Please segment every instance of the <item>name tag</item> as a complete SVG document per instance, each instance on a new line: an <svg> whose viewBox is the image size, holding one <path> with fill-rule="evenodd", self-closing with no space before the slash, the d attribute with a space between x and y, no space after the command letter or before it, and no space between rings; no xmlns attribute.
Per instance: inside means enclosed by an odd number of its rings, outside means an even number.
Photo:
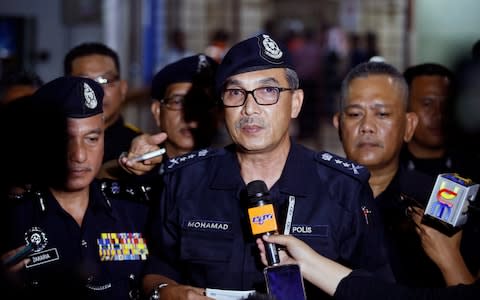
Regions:
<svg viewBox="0 0 480 300"><path fill-rule="evenodd" d="M329 235L329 229L328 225L304 225L294 224L293 226L292 224L291 234L296 235L302 235L320 237L328 237Z"/></svg>
<svg viewBox="0 0 480 300"><path fill-rule="evenodd" d="M184 228L188 229L189 230L208 231L215 232L224 232L231 231L231 223L229 222L218 221L212 220L188 220L184 222Z"/></svg>
<svg viewBox="0 0 480 300"><path fill-rule="evenodd" d="M52 262L58 260L59 260L59 256L58 252L56 248L53 248L46 250L30 255L29 257L31 260L26 266L26 268L36 267L36 266Z"/></svg>

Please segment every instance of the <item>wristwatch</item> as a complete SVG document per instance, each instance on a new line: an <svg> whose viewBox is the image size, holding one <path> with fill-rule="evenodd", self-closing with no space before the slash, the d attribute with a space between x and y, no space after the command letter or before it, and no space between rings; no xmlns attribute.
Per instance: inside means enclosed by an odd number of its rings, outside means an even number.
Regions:
<svg viewBox="0 0 480 300"><path fill-rule="evenodd" d="M158 285L153 289L151 296L150 294L149 300L159 300L160 298L160 290L168 286L168 283L162 283Z"/></svg>

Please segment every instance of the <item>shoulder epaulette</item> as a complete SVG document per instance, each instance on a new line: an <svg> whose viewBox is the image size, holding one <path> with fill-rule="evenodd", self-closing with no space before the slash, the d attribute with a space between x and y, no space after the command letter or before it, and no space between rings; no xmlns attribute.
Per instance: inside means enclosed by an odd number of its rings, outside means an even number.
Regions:
<svg viewBox="0 0 480 300"><path fill-rule="evenodd" d="M199 150L190 152L186 154L168 159L164 165L164 169L165 173L170 172L177 169L185 166L190 165L214 156L218 155L224 151L223 149L214 149L207 148Z"/></svg>
<svg viewBox="0 0 480 300"><path fill-rule="evenodd" d="M37 187L22 187L22 188L15 192L8 195L10 205L17 205L25 201L32 201L37 204L38 204L41 210L45 212L45 192Z"/></svg>
<svg viewBox="0 0 480 300"><path fill-rule="evenodd" d="M118 199L131 200L137 202L150 202L150 193L152 189L149 185L132 182L126 182L108 179L100 179L100 188L106 200L114 199Z"/></svg>
<svg viewBox="0 0 480 300"><path fill-rule="evenodd" d="M319 162L325 165L337 170L354 178L363 182L369 181L370 174L367 168L364 166L349 160L348 159L326 151L322 151L315 155L315 159Z"/></svg>

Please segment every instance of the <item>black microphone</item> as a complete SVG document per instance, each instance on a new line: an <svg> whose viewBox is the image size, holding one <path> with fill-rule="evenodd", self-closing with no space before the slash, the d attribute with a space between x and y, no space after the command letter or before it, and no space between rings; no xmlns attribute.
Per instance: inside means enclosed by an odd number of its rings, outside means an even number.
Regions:
<svg viewBox="0 0 480 300"><path fill-rule="evenodd" d="M261 235L271 235L277 233L278 231L274 206L271 202L268 189L264 181L256 180L247 184L248 210L249 221L253 235L261 237ZM275 244L264 241L266 253L266 258L269 266L280 264L280 261L277 248Z"/></svg>

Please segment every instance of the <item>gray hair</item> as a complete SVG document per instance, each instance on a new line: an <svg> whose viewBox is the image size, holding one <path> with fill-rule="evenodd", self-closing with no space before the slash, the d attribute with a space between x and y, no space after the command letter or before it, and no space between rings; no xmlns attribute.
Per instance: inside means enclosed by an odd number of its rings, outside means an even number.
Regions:
<svg viewBox="0 0 480 300"><path fill-rule="evenodd" d="M288 83L289 87L293 89L298 89L299 87L299 78L295 70L294 70L290 68L286 68L285 70Z"/></svg>
<svg viewBox="0 0 480 300"><path fill-rule="evenodd" d="M349 86L354 79L367 77L371 75L383 75L391 77L398 87L402 94L402 98L404 105L406 111L408 104L408 86L405 79L401 73L397 69L391 65L381 62L366 62L358 65L349 71L342 83L341 89L340 104L340 111L343 111L348 95L348 90Z"/></svg>

